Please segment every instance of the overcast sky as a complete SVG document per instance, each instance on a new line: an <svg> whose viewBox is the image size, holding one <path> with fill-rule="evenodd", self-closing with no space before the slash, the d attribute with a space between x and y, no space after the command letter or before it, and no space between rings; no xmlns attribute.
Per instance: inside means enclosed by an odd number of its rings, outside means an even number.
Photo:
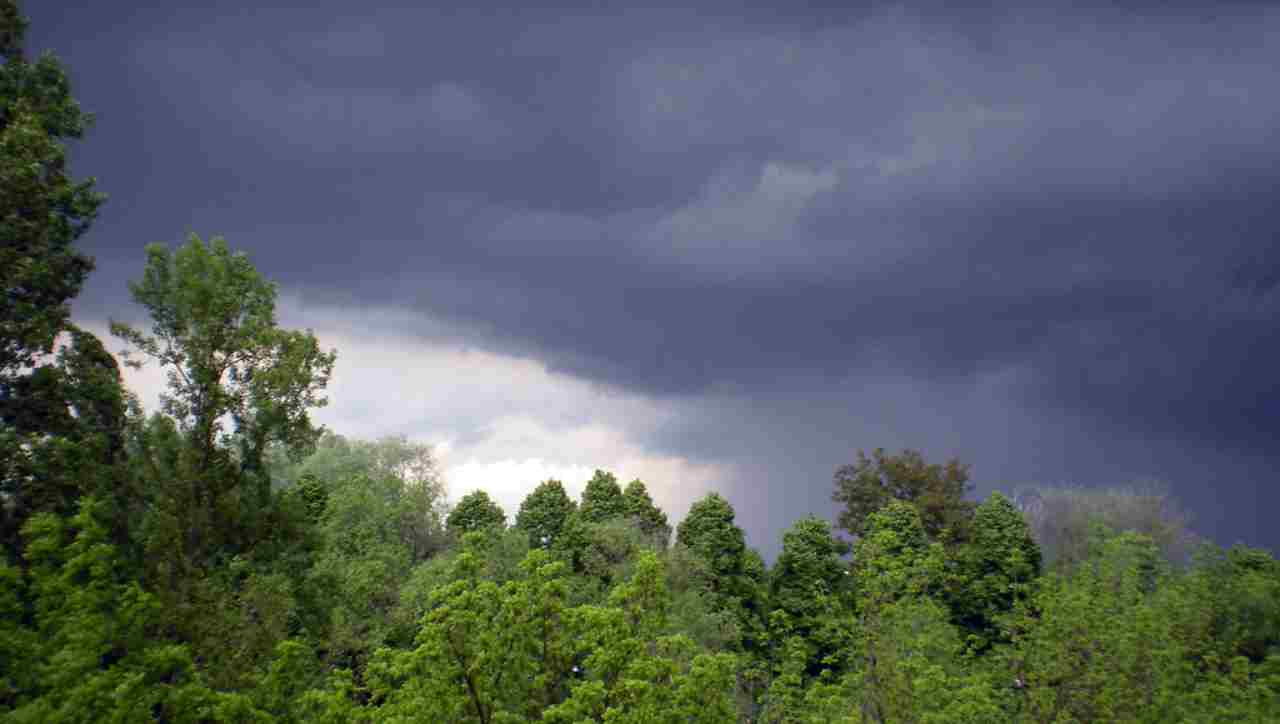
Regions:
<svg viewBox="0 0 1280 724"><path fill-rule="evenodd" d="M370 3L81 3L27 0L33 47L52 49L69 64L78 97L99 122L74 154L76 174L97 176L110 199L82 245L99 263L75 310L88 326L137 317L124 283L141 275L144 244L220 234L281 284L281 320L310 328L340 356L323 422L344 435L402 434L438 445L454 498L482 486L513 512L526 491L550 475L579 491L595 467L643 479L675 520L708 489L728 496L754 545L771 554L790 522L808 512L830 517L831 473L860 449L917 447L932 461L955 456L970 464L979 493L1036 483L1096 485L1163 479L1193 512L1198 530L1222 542L1280 546L1280 178L1280 12L1263 4L1168 4L1146 11L1104 9L955 12L890 6L834 9L801 2L666 9L642 3L393 5ZM147 397L156 376L134 378Z"/></svg>

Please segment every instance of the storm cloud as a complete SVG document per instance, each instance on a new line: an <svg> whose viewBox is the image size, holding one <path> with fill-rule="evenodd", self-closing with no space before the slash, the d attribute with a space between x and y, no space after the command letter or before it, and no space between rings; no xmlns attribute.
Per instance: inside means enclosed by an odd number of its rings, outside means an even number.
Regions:
<svg viewBox="0 0 1280 724"><path fill-rule="evenodd" d="M100 262L78 310L125 309L125 280L139 275L143 243L180 240L186 230L224 234L297 299L297 308L364 310L328 317L333 336L376 329L390 349L476 349L496 359L529 360L558 384L587 385L668 410L658 423L600 412L630 451L706 471L728 490L756 545L768 548L797 514L827 511L831 472L859 447L911 447L972 462L981 489L1030 482L1113 483L1140 476L1166 479L1197 513L1201 531L1222 540L1280 545L1264 512L1280 504L1280 243L1280 98L1274 91L1280 12L1250 5L959 13L888 6L853 10L789 3L785 10L718 3L687 9L588 6L423 8L330 5L212 8L173 3L79 10L55 0L32 5L34 41L68 61L82 103L100 122L74 154L77 172L98 175L111 198L84 245ZM457 419L502 420L508 398L459 389L472 403ZM445 440L462 428L404 425L393 429ZM389 388L385 405L442 406L441 399L409 401ZM419 385L450 385L439 358ZM553 432L569 424L549 413L538 424Z"/></svg>

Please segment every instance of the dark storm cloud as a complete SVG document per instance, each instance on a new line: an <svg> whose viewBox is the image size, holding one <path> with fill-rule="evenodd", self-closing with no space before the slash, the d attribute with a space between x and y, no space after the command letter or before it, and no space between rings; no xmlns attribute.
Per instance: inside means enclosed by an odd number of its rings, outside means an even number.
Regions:
<svg viewBox="0 0 1280 724"><path fill-rule="evenodd" d="M103 268L88 295L117 297L145 242L176 239L184 229L224 233L288 286L330 299L412 309L465 326L488 346L541 358L555 369L650 394L706 400L700 425L655 442L690 454L747 460L770 439L780 447L758 478L780 508L796 498L764 480L833 467L855 436L949 451L958 439L998 477L1089 477L1112 470L1159 475L1273 501L1280 433L1280 259L1275 191L1280 185L1280 97L1273 93L1280 15L1264 6L1176 5L1137 11L1036 9L1009 13L713 4L697 9L473 8L469 10L311 8L181 9L169 4L81 16L33 5L37 42L54 47L72 65L85 106L100 113L101 123L78 154L78 168L101 175L113 199L87 244ZM1261 518L1250 511L1211 526L1263 532ZM854 419L930 405L880 428ZM981 438L986 423L1009 430L1021 443ZM757 420L739 406L765 400ZM894 406L885 390L917 404Z"/></svg>

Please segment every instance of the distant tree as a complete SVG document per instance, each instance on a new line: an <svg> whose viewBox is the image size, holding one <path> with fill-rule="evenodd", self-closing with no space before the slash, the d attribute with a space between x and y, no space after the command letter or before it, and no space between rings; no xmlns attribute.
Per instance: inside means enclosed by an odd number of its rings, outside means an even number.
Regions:
<svg viewBox="0 0 1280 724"><path fill-rule="evenodd" d="M1012 610L1016 604L1027 599L1032 594L1034 581L1040 576L1041 553L1021 512L1006 497L994 491L988 499L978 506L971 526L970 539L951 552L952 566L947 598L955 621L972 636L979 647L987 646L999 635L997 623L998 617Z"/></svg>
<svg viewBox="0 0 1280 724"><path fill-rule="evenodd" d="M848 564L841 558L850 551L848 544L833 536L830 523L815 517L807 517L796 522L784 533L782 549L769 576L772 633L777 641L796 640L784 646L786 655L795 657L797 645L804 651L802 671L809 676L817 675L825 668L835 668L835 660L849 645L848 628L842 625L852 614L852 586Z"/></svg>
<svg viewBox="0 0 1280 724"><path fill-rule="evenodd" d="M1114 487L1033 487L1019 491L1016 497L1042 550L1047 565L1062 570L1069 570L1088 557L1092 524L1099 522L1116 531L1131 531L1150 537L1167 560L1183 564L1195 546L1196 538L1189 528L1191 515L1163 485L1153 482Z"/></svg>
<svg viewBox="0 0 1280 724"><path fill-rule="evenodd" d="M705 562L707 578L704 585L711 600L711 611L729 613L737 626L736 647L748 651L757 650L765 636L764 607L766 580L765 566L758 553L746 546L744 531L735 524L735 512L730 503L717 493L711 493L694 503L677 528L677 543Z"/></svg>
<svg viewBox="0 0 1280 724"><path fill-rule="evenodd" d="M482 490L477 490L464 496L449 514L446 520L447 530L460 537L466 533L482 531L495 528L504 528L506 524L506 513Z"/></svg>
<svg viewBox="0 0 1280 724"><path fill-rule="evenodd" d="M516 527L528 533L531 547L548 548L557 540L569 517L576 509L576 505L568 495L560 481L552 479L539 484L523 501L516 518Z"/></svg>
<svg viewBox="0 0 1280 724"><path fill-rule="evenodd" d="M677 530L677 541L699 555L710 564L714 576L733 576L741 573L743 569L743 558L746 548L744 531L735 524L735 513L729 502L717 493L711 493L693 504L685 518L680 523Z"/></svg>
<svg viewBox="0 0 1280 724"><path fill-rule="evenodd" d="M627 513L627 503L623 496L623 492L614 475L601 470L597 470L586 486L582 495L579 512L585 523L600 523L612 519L624 517Z"/></svg>
<svg viewBox="0 0 1280 724"><path fill-rule="evenodd" d="M398 540L408 547L415 562L423 560L437 552L444 544L443 528L446 512L445 487L431 446L410 441L402 436L388 436L375 441L351 440L325 430L312 453L299 460L291 462L283 445L272 445L268 452L267 465L274 485L307 497L309 508L324 507L323 501L361 491L362 509L379 510L376 515L394 528Z"/></svg>
<svg viewBox="0 0 1280 724"><path fill-rule="evenodd" d="M665 548L670 542L672 530L665 513L656 507L643 482L637 479L627 485L623 494L627 515L638 527L644 535L652 540L661 548Z"/></svg>
<svg viewBox="0 0 1280 724"><path fill-rule="evenodd" d="M837 518L838 526L856 537L864 534L869 516L895 499L913 505L918 511L926 533L933 539L939 540L947 531L953 540L961 538L975 505L963 497L971 490L968 469L957 460L951 460L945 465L927 464L919 452L907 450L898 455L889 455L882 449L875 449L870 457L859 450L857 463L838 468L835 474L833 500L843 506Z"/></svg>

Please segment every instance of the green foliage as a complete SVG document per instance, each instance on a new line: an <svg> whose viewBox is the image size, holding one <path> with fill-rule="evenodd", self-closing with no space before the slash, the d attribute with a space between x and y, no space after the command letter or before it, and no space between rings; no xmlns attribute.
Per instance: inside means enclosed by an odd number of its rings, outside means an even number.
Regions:
<svg viewBox="0 0 1280 724"><path fill-rule="evenodd" d="M766 577L763 562L756 552L746 547L744 531L735 524L735 512L727 500L714 492L695 502L677 529L677 543L703 562L705 575L701 584L713 612L726 614L736 627L733 649L752 653L761 647L766 636L765 609Z"/></svg>
<svg viewBox="0 0 1280 724"><path fill-rule="evenodd" d="M7 504L0 506L0 536L9 560L16 563L22 559L20 528L32 514L45 511L64 516L73 514L81 495L95 495L118 511L112 521L113 540L124 541L124 523L139 502L137 486L124 473L122 464L127 424L126 397L115 362L94 336L72 327L68 344L59 349L54 363L38 367L27 376L14 378L6 396L0 398L0 494Z"/></svg>
<svg viewBox="0 0 1280 724"><path fill-rule="evenodd" d="M925 530L932 539L942 540L945 534L949 540L963 539L974 505L963 497L970 491L968 468L954 459L943 465L927 464L919 452L907 450L898 455L889 455L882 449L875 449L870 458L860 450L856 463L838 468L835 474L833 500L844 507L838 514L838 526L855 536L863 536L871 515L895 500L910 503L918 509Z"/></svg>
<svg viewBox="0 0 1280 724"><path fill-rule="evenodd" d="M1184 563L1195 542L1195 536L1187 529L1191 517L1163 487L1154 482L1117 487L1042 487L1023 490L1018 495L1037 541L1042 549L1046 564L1066 572L1089 556L1092 524L1099 522L1116 531L1131 531L1150 537L1169 561Z"/></svg>
<svg viewBox="0 0 1280 724"><path fill-rule="evenodd" d="M770 575L771 632L774 640L783 642L784 679L795 675L816 676L826 669L838 670L850 641L849 622L852 618L852 582L849 567L840 557L848 553L848 544L834 537L829 522L809 516L796 522L784 535L782 549ZM798 661L801 665L798 672L788 668Z"/></svg>
<svg viewBox="0 0 1280 724"><path fill-rule="evenodd" d="M741 574L743 570L743 559L746 549L744 532L734 523L735 513L728 501L716 493L710 493L693 505L677 528L677 542L693 551L708 562L713 575L726 577Z"/></svg>
<svg viewBox="0 0 1280 724"><path fill-rule="evenodd" d="M459 537L467 533L483 531L492 528L504 528L506 524L506 514L483 490L477 490L464 496L447 516L446 525L449 532Z"/></svg>
<svg viewBox="0 0 1280 724"><path fill-rule="evenodd" d="M628 511L627 501L615 477L611 474L597 469L594 475L588 482L583 492L578 512L585 523L600 523L625 516Z"/></svg>
<svg viewBox="0 0 1280 724"><path fill-rule="evenodd" d="M576 505L569 497L560 481L556 480L547 480L537 486L523 501L516 519L516 527L528 533L530 546L547 548L555 545L569 517L576 509Z"/></svg>
<svg viewBox="0 0 1280 724"><path fill-rule="evenodd" d="M657 508L642 481L636 479L629 483L623 493L627 517L637 526L643 535L659 547L664 548L670 543L672 529L664 512Z"/></svg>
<svg viewBox="0 0 1280 724"><path fill-rule="evenodd" d="M997 624L999 618L1032 594L1034 582L1040 575L1041 558L1040 551L1021 512L1006 497L994 491L988 499L977 507L971 527L970 539L951 553L947 598L955 621L972 636L974 645L980 648L987 646L999 635Z"/></svg>
<svg viewBox="0 0 1280 724"><path fill-rule="evenodd" d="M163 549L182 558L177 566L202 565L218 555L246 551L261 537L272 506L270 478L263 461L269 442L281 445L295 457L308 453L320 432L311 425L308 409L325 404L320 395L327 384L336 354L321 352L313 334L280 329L275 321L275 286L262 277L243 254L232 253L220 237L207 246L194 234L187 245L172 253L158 244L147 247L148 262L142 281L129 284L133 297L152 315L152 334L146 334L130 326L112 322L112 331L167 370L168 390L162 397L162 411L173 420L182 441L166 433L171 477L157 492L160 513L168 518L170 533L152 550ZM219 434L227 417L234 424L234 434ZM172 524L185 533L176 536Z"/></svg>
<svg viewBox="0 0 1280 724"><path fill-rule="evenodd" d="M206 464L213 464L224 417L231 417L237 434L240 465L247 471L261 472L267 443L279 443L296 457L311 451L321 431L312 427L307 410L327 404L320 395L326 387L337 353L322 353L313 333L279 329L275 316L276 286L262 277L243 253L233 253L221 237L214 237L208 245L193 233L186 244L173 253L160 244L147 246L148 261L142 281L129 283L133 299L148 310L153 322L151 335L119 322L112 322L112 332L166 369L169 390L161 397L163 411L178 422Z"/></svg>
<svg viewBox="0 0 1280 724"><path fill-rule="evenodd" d="M0 285L0 397L7 396L7 386L52 350L57 335L68 328L69 300L76 296L93 265L92 259L74 250L71 245L89 228L104 197L93 190L94 180L76 181L69 175L64 140L80 138L92 121L71 95L67 72L56 58L48 53L31 62L24 53L26 25L14 0L0 1L0 132Z"/></svg>
<svg viewBox="0 0 1280 724"><path fill-rule="evenodd" d="M22 586L31 605L32 636L23 655L30 672L5 671L7 681L30 677L18 692L10 692L5 705L11 708L9 719L18 722L82 721L89 711L100 721L133 721L158 717L191 720L235 698L209 690L184 647L159 640L153 627L157 617L158 601L138 586L128 566L108 540L108 528L101 519L105 506L92 498L84 498L74 516L67 520L48 512L33 516L26 525L28 575ZM11 572L8 583L18 582Z"/></svg>

